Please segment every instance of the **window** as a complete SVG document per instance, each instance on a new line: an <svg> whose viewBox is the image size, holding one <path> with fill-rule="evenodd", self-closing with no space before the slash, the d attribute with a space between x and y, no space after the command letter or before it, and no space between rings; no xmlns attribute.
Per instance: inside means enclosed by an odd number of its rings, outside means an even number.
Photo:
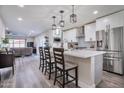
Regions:
<svg viewBox="0 0 124 93"><path fill-rule="evenodd" d="M13 48L25 47L25 39L9 39L9 47L11 48L15 47Z"/></svg>
<svg viewBox="0 0 124 93"><path fill-rule="evenodd" d="M20 42L19 44L20 41L18 40L14 40L14 47L19 47Z"/></svg>
<svg viewBox="0 0 124 93"><path fill-rule="evenodd" d="M9 39L9 47L12 47L10 48L14 47L13 44L13 39Z"/></svg>
<svg viewBox="0 0 124 93"><path fill-rule="evenodd" d="M25 40L20 40L20 47L25 47Z"/></svg>

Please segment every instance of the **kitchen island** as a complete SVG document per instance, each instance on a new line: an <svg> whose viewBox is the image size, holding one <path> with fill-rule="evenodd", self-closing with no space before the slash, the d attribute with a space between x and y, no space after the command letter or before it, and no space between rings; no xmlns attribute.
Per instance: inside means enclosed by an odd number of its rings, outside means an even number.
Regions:
<svg viewBox="0 0 124 93"><path fill-rule="evenodd" d="M66 51L64 52L65 58L65 60L78 65L78 85L81 87L96 87L96 85L100 83L102 79L103 62L103 54L106 53L102 51L98 51L92 50L83 49L81 50L72 50ZM72 74L74 73L72 72L71 72Z"/></svg>

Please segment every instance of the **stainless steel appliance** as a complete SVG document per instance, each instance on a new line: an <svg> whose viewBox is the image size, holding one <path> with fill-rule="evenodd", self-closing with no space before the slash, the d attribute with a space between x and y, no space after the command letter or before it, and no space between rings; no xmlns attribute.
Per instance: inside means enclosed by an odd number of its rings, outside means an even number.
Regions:
<svg viewBox="0 0 124 93"><path fill-rule="evenodd" d="M111 30L109 25L105 28L107 29L102 31L98 31L96 32L97 46L97 50L107 51L106 52L106 54L104 54L103 61L103 70L104 70L120 74L124 74L124 37L123 39L124 34L123 27L113 28Z"/></svg>

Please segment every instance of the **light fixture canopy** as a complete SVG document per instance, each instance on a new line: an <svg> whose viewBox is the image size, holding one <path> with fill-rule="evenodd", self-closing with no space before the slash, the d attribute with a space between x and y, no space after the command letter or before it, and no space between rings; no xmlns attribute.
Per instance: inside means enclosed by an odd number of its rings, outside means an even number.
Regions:
<svg viewBox="0 0 124 93"><path fill-rule="evenodd" d="M52 17L53 19L52 30L56 30L55 18L57 17L53 16Z"/></svg>
<svg viewBox="0 0 124 93"><path fill-rule="evenodd" d="M72 14L70 16L70 23L76 23L77 21L77 16L74 12L74 5L72 5Z"/></svg>
<svg viewBox="0 0 124 93"><path fill-rule="evenodd" d="M65 21L63 19L63 15L64 11L62 9L60 12L61 16L61 20L59 21L59 25L60 27L64 27L65 23Z"/></svg>

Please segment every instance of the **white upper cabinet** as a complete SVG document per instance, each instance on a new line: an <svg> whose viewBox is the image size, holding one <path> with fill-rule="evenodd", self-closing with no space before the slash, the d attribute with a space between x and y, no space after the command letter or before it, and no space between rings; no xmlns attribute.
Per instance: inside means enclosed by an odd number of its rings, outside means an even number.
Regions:
<svg viewBox="0 0 124 93"><path fill-rule="evenodd" d="M80 38L84 38L85 37L84 30L84 26L80 26L82 27L78 27L77 30L77 36L75 37Z"/></svg>
<svg viewBox="0 0 124 93"><path fill-rule="evenodd" d="M124 26L124 11L117 13L114 14L109 16L110 22L111 29L112 28L116 28L117 27Z"/></svg>
<svg viewBox="0 0 124 93"><path fill-rule="evenodd" d="M77 33L77 29L75 29L77 28L73 29L63 32L63 40L66 42L71 42L72 41L73 42L77 42L77 37L76 39Z"/></svg>
<svg viewBox="0 0 124 93"><path fill-rule="evenodd" d="M96 41L96 23L92 23L84 26L85 36L85 41Z"/></svg>
<svg viewBox="0 0 124 93"><path fill-rule="evenodd" d="M111 26L110 27L110 28L114 28L122 26L124 26L124 11L116 13L115 13L111 15L101 18L96 20L96 31L98 31L105 30L107 25Z"/></svg>
<svg viewBox="0 0 124 93"><path fill-rule="evenodd" d="M107 24L109 24L109 22L107 17L102 18L98 19L96 21L96 31L106 30L105 29Z"/></svg>

